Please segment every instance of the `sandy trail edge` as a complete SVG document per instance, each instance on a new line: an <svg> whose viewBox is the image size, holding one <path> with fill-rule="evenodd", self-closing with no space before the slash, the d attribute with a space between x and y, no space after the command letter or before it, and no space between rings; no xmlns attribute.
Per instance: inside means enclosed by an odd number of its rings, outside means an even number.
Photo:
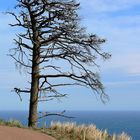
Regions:
<svg viewBox="0 0 140 140"><path fill-rule="evenodd" d="M0 140L57 140L45 134L31 130L19 128L14 127L0 126Z"/></svg>

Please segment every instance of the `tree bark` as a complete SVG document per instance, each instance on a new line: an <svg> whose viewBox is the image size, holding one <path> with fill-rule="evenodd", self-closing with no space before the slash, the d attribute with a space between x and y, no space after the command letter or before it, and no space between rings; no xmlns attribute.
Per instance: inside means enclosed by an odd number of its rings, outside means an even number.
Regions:
<svg viewBox="0 0 140 140"><path fill-rule="evenodd" d="M31 127L36 127L37 117L38 117L37 114L38 114L37 112L38 100L39 84L39 59L40 61L39 52L39 48L38 46L34 46L33 54L32 63L32 74L31 78L32 76L31 87L30 101L29 112L29 117L28 126Z"/></svg>
<svg viewBox="0 0 140 140"><path fill-rule="evenodd" d="M37 28L36 29L37 25L36 20L31 9L31 7L28 8L31 20L32 26L32 30L33 34L32 38L33 48L32 65L31 82L31 91L30 98L29 111L29 115L28 126L31 127L36 127L37 125L38 111L37 106L38 108L38 101L39 85L39 71L40 55L40 45L38 36L39 34Z"/></svg>

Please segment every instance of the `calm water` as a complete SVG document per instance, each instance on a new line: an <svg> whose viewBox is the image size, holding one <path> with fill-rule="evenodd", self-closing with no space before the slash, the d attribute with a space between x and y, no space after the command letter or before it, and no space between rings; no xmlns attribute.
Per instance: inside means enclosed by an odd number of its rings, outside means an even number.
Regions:
<svg viewBox="0 0 140 140"><path fill-rule="evenodd" d="M106 129L112 134L114 133L118 134L122 132L125 132L131 136L132 136L133 140L140 140L140 112L136 111L123 111L125 112L117 111L106 111L108 112L100 111L70 111L65 114L67 115L75 117L74 119L68 119L60 117L53 116L45 118L39 121L39 126L41 126L45 124L48 125L52 121L61 121L63 122L68 121L72 121L77 123L78 124L95 124L97 127L98 128L103 130ZM29 112L23 111L0 111L0 118L3 119L7 120L12 119L16 119L22 122L22 124L27 125L28 113Z"/></svg>

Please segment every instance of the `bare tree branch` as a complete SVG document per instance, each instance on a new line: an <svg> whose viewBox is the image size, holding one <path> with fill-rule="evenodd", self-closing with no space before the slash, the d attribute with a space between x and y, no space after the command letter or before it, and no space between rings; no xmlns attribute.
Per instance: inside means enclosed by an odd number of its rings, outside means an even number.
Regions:
<svg viewBox="0 0 140 140"><path fill-rule="evenodd" d="M76 117L71 117L63 114L66 112L65 110L59 113L54 113L44 112L46 113L42 112L44 113L40 112L38 112L42 114L43 115L37 118L40 119L41 119L48 116L58 116L70 119L74 118Z"/></svg>

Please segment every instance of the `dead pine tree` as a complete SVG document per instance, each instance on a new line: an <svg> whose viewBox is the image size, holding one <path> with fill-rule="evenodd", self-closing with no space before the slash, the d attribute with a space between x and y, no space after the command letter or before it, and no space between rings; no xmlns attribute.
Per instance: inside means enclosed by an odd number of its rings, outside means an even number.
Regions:
<svg viewBox="0 0 140 140"><path fill-rule="evenodd" d="M100 96L103 101L108 96L104 93L104 89L102 84L97 73L97 66L96 61L98 57L102 57L103 59L107 59L111 56L102 50L101 45L105 40L100 38L94 34L87 34L85 28L80 26L80 19L78 15L79 3L76 3L75 0L18 0L17 9L16 13L10 12L8 13L15 17L16 23L10 25L14 27L16 26L21 28L21 33L18 34L15 40L16 48L11 49L10 55L15 61L17 65L25 67L29 71L31 79L31 83L27 89L14 88L16 92L19 96L22 93L29 93L30 97L29 114L28 127L35 127L38 119L38 111L37 109L39 101L46 101L51 100L55 98L60 98L66 96L66 94L60 92L60 88L66 86L82 86L90 88ZM60 113L55 115L61 115ZM46 116L50 114L45 114Z"/></svg>

